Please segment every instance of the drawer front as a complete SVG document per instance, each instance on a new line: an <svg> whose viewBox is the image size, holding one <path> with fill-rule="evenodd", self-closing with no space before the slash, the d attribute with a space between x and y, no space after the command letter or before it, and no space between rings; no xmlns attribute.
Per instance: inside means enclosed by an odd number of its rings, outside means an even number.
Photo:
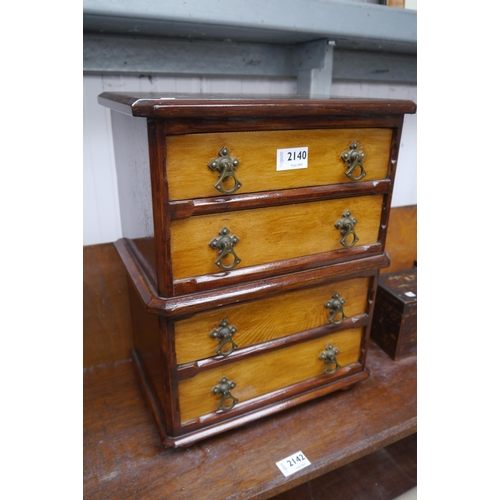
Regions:
<svg viewBox="0 0 500 500"><path fill-rule="evenodd" d="M343 367L356 363L359 359L363 328L344 331L280 349L203 372L190 379L180 381L178 386L181 423L185 423L198 417L216 411L220 400L216 395L211 392L223 377L235 382L236 386L231 391L231 395L238 399L240 403L251 399L321 375L328 377L333 376L324 374L326 364L319 357L329 343L338 348L337 362Z"/></svg>
<svg viewBox="0 0 500 500"><path fill-rule="evenodd" d="M357 247L376 243L378 239L383 200L383 195L348 198L231 212L221 214L197 216L182 220L171 221L171 256L173 279L177 280L194 276L218 273L225 270L217 266L219 250L210 246L211 241L218 238L221 230L225 228L230 230L229 236L236 236L238 241L233 248L235 254L242 261L233 268L237 269L343 249L341 231L335 227L336 221L341 220L344 212L348 209L356 220L355 231L358 238ZM234 262L235 256L230 254L221 261L224 266L229 266Z"/></svg>
<svg viewBox="0 0 500 500"><path fill-rule="evenodd" d="M354 182L346 176L346 163L341 159L341 155L350 148L351 142L356 141L364 154L363 165L366 172L363 181L385 179L387 174L392 136L392 129L330 129L328 130L304 130L197 134L167 137L167 174L170 200L176 200L220 196L221 192L215 186L219 177L219 173L207 167L211 160L216 159L220 150L226 146L230 158L236 158L239 164L233 172L241 185L236 194ZM307 147L307 168L290 170L277 170L278 149L301 148ZM230 179L222 185L224 190L231 190L235 180Z"/></svg>
<svg viewBox="0 0 500 500"><path fill-rule="evenodd" d="M321 326L329 324L330 310L325 305L337 291L344 300L343 311L347 319L366 313L367 298L372 278L357 278L336 283L286 293L278 296L207 312L175 323L175 347L178 364L182 364L215 356L219 347L225 352L239 349ZM235 327L237 331L232 336L232 340L237 346L211 335L215 330L222 331L221 324L223 320L227 320L229 327Z"/></svg>

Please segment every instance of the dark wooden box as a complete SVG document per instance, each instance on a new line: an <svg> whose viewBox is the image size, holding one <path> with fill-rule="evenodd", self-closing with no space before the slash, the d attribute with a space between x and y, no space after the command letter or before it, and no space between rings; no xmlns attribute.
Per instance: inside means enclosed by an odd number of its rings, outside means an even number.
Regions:
<svg viewBox="0 0 500 500"><path fill-rule="evenodd" d="M408 270L382 274L379 279L372 326L372 338L395 360L416 354L417 350L417 268Z"/></svg>

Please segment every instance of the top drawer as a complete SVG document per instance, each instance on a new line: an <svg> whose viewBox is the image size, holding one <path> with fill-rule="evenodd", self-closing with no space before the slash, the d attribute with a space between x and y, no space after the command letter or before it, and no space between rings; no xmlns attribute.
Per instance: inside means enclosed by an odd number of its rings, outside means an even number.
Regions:
<svg viewBox="0 0 500 500"><path fill-rule="evenodd" d="M355 182L346 176L347 164L341 157L344 152L349 152L351 144L356 141L359 150L364 151L363 166L366 174L361 180L366 181L385 179L387 175L393 129L365 128L353 129L299 130L215 133L167 136L167 155L166 168L170 200L178 200L219 196L233 192L237 194ZM236 187L234 177L221 182L222 191L214 187L222 176L219 171L210 169L209 163L220 157L219 152L225 147L229 158L238 160L234 174L241 187ZM297 157L300 152L300 162L304 165L304 151L308 168L277 170L278 163L287 167L300 163ZM278 150L297 148L294 161L293 152L280 158ZM352 177L360 177L357 170Z"/></svg>

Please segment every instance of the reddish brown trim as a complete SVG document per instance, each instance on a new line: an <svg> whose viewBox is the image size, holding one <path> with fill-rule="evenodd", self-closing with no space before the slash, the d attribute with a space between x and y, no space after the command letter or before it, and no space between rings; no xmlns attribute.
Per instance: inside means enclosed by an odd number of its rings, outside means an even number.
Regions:
<svg viewBox="0 0 500 500"><path fill-rule="evenodd" d="M220 197L215 197L187 200L171 201L168 205L172 220L183 219L198 215L214 214L231 210L240 210L271 207L293 203L302 203L358 196L386 194L391 189L392 183L387 178L373 181L322 186L306 188L282 190L270 192L254 193Z"/></svg>
<svg viewBox="0 0 500 500"><path fill-rule="evenodd" d="M365 367L368 350L368 346L370 338L370 334L372 322L374 308L377 289L378 279L378 274L375 274L372 278L371 288L368 293L367 304L367 310L368 320L366 325L365 334L362 339L360 351L360 363Z"/></svg>
<svg viewBox="0 0 500 500"><path fill-rule="evenodd" d="M393 115L409 113L415 113L417 107L412 101L400 100L335 98L326 98L322 99L297 96L270 97L258 96L254 98L227 96L197 97L178 94L152 93L145 93L137 92L132 95L124 92L104 92L98 96L99 103L112 109L136 116L165 118L170 116L183 117L235 116L239 117L256 116L296 116L325 115L360 116L368 114L375 115Z"/></svg>
<svg viewBox="0 0 500 500"><path fill-rule="evenodd" d="M169 237L170 239L170 219L169 212L163 209L168 199L168 192L166 183L163 178L164 164L166 153L166 143L165 139L164 125L162 121L152 120L148 120L148 134L153 212L155 240L155 245L158 291L159 295L168 296L173 293L172 286L172 279Z"/></svg>
<svg viewBox="0 0 500 500"><path fill-rule="evenodd" d="M153 416L153 418L160 434L162 440L168 439L169 432L167 428L162 410L159 402L160 400L143 363L140 355L137 349L131 349L131 356L136 373L139 381L140 387L146 402Z"/></svg>
<svg viewBox="0 0 500 500"><path fill-rule="evenodd" d="M381 115L357 118L350 116L297 116L292 119L288 117L248 117L244 119L220 117L186 118L178 117L165 119L166 133L170 135L179 135L209 132L213 133L224 132L235 132L277 130L300 130L362 128L392 128L399 125L399 117L390 115Z"/></svg>
<svg viewBox="0 0 500 500"><path fill-rule="evenodd" d="M177 358L176 360L174 325L163 317L159 317L160 327L161 332L160 337L160 348L162 364L162 368L164 392L166 407L170 409L170 414L166 416L168 430L171 435L175 433L180 427L180 410L178 400Z"/></svg>
<svg viewBox="0 0 500 500"><path fill-rule="evenodd" d="M174 281L174 296L180 296L197 292L207 291L216 288L236 285L241 283L258 279L267 279L277 275L303 271L340 263L350 261L356 258L364 258L381 254L381 244L376 244L348 249L342 249L320 254L316 254L280 261L233 270L229 273L223 272L215 274L196 276Z"/></svg>
<svg viewBox="0 0 500 500"><path fill-rule="evenodd" d="M381 268L388 266L389 260L386 254L381 254L344 263L337 263L327 267L305 271L230 287L170 298L159 297L141 272L140 265L128 248L125 240L119 240L115 245L133 282L145 305L148 312L174 318L186 317L195 313L237 302L239 303L258 299L264 294L268 296L296 289L319 285L323 283L340 281L349 278L365 276L370 276Z"/></svg>

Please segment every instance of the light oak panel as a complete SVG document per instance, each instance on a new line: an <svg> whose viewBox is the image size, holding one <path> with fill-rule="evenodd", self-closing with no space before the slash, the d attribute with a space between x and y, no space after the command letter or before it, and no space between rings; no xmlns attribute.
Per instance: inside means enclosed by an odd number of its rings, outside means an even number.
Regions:
<svg viewBox="0 0 500 500"><path fill-rule="evenodd" d="M246 359L224 366L205 371L190 379L179 381L179 398L181 421L183 423L209 413L215 411L220 400L217 396L211 393L212 388L218 384L220 379L224 376L237 383L236 387L231 391L232 395L242 402L323 374L326 364L318 357L330 342L340 350L337 356L339 364L344 367L358 361L361 341L364 328L360 328L341 332L326 336Z"/></svg>
<svg viewBox="0 0 500 500"><path fill-rule="evenodd" d="M186 320L177 321L175 325L175 346L178 364L182 364L214 356L219 341L210 337L210 332L218 327L221 320L227 318L230 323L238 329L233 338L239 349L252 345L328 324L329 311L324 305L337 290L345 300L344 313L349 318L365 313L368 292L371 278L358 278L350 280L283 294L279 296L199 314Z"/></svg>
<svg viewBox="0 0 500 500"><path fill-rule="evenodd" d="M241 262L236 269L299 257L327 252L344 248L340 242L342 235L334 225L347 208L357 220L355 230L359 240L355 247L377 243L382 209L383 195L332 200L249 210L229 212L221 214L198 216L183 220L171 221L171 260L174 280L195 276L225 272L215 264L219 253L208 245L212 239L219 236L219 231L224 227L228 227L231 231L230 235L236 235L240 241L233 247Z"/></svg>
<svg viewBox="0 0 500 500"><path fill-rule="evenodd" d="M390 268L381 269L381 273L400 271L413 268L417 260L417 205L398 207L391 209L386 242L386 250L391 258Z"/></svg>
<svg viewBox="0 0 500 500"><path fill-rule="evenodd" d="M167 152L166 171L168 180L170 200L219 196L221 194L214 186L218 178L218 173L213 171L207 166L211 159L217 158L221 148L225 146L229 149L231 157L235 157L241 162L235 172L242 186L236 193L245 193L352 182L345 174L345 164L341 159L341 154L348 149L352 141L356 140L365 153L364 166L367 173L363 180L374 180L386 178L388 167L392 129L368 128L362 129L292 130L286 131L240 132L197 134L167 137ZM282 171L276 171L277 150L308 146L308 169Z"/></svg>

